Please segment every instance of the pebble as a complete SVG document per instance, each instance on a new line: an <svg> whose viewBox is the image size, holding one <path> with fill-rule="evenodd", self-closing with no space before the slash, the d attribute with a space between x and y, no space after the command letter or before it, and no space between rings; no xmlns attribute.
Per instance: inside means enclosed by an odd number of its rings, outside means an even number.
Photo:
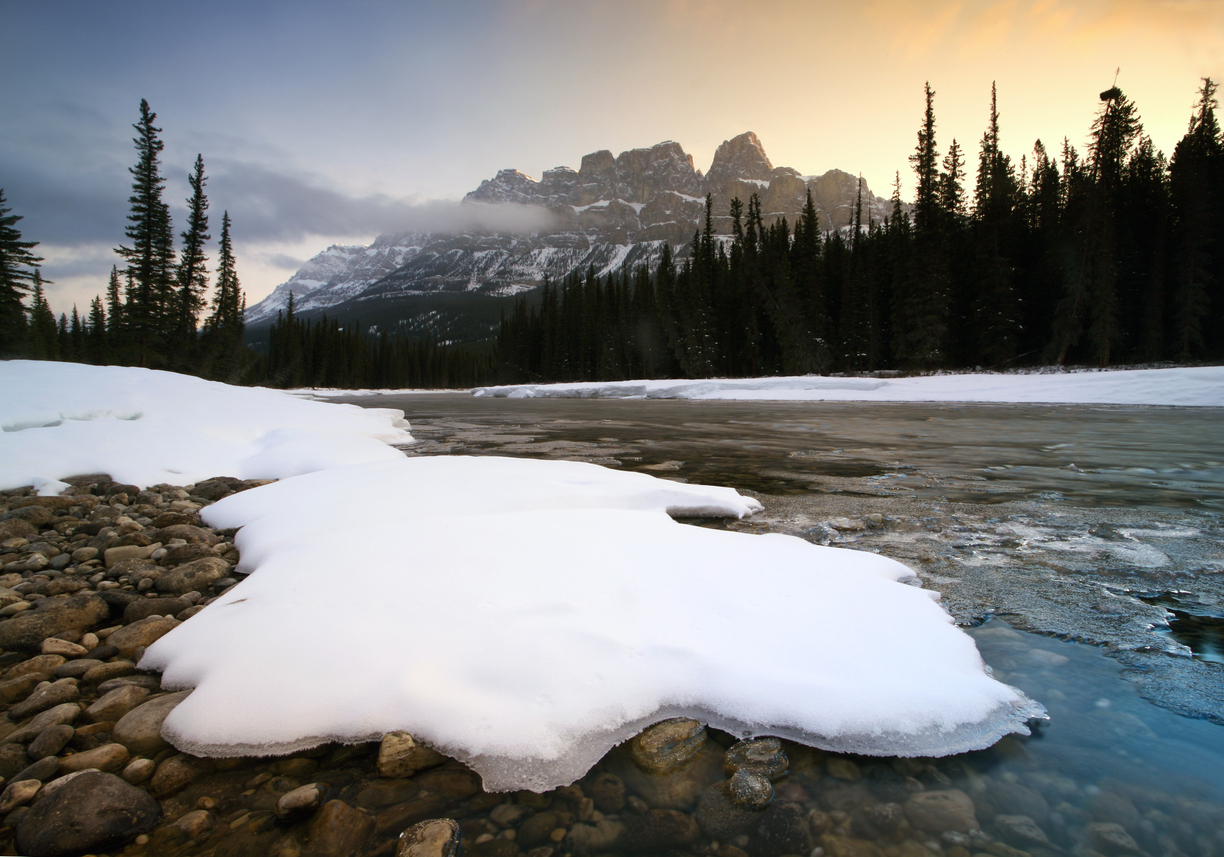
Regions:
<svg viewBox="0 0 1224 857"><path fill-rule="evenodd" d="M707 739L705 727L698 721L686 718L672 718L646 728L630 741L630 750L633 760L642 768L653 773L663 773L683 765L701 749Z"/></svg>
<svg viewBox="0 0 1224 857"><path fill-rule="evenodd" d="M775 737L759 737L738 742L726 751L724 758L724 770L730 775L739 770L749 770L770 779L780 777L789 768L789 762L779 739Z"/></svg>
<svg viewBox="0 0 1224 857"><path fill-rule="evenodd" d="M446 761L446 757L436 751L417 742L410 733L400 731L385 734L379 746L378 763L379 776L390 778L408 777L422 770L439 765Z"/></svg>
<svg viewBox="0 0 1224 857"><path fill-rule="evenodd" d="M457 822L449 818L424 820L403 831L398 840L395 857L458 857L460 850L460 829Z"/></svg>

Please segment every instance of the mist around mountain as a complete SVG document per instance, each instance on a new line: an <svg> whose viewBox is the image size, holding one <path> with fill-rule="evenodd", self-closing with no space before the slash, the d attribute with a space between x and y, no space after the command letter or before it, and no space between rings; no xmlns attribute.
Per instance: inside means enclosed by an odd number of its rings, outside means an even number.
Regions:
<svg viewBox="0 0 1224 857"><path fill-rule="evenodd" d="M539 288L547 277L558 282L572 272L594 269L600 276L645 264L655 269L665 244L680 258L704 221L707 194L711 198L715 233L731 233L730 201L759 195L764 223L798 220L810 191L822 231L845 230L853 223L861 179L838 169L807 176L789 167L774 167L757 135L749 131L719 145L708 171L703 173L678 143L669 141L615 155L604 149L582 157L579 168L556 167L537 180L515 169L503 169L464 197L462 217L440 218L439 228L382 235L367 247L334 245L321 252L245 314L255 341L287 306L292 293L296 314L305 319L325 314L344 323L360 322L365 329L458 342L487 339L494 334L508 298ZM863 220L883 221L892 205L862 185Z"/></svg>

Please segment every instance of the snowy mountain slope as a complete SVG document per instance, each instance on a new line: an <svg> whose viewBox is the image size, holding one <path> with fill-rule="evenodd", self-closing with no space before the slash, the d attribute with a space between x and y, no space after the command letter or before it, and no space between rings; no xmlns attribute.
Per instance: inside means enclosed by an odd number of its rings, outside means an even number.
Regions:
<svg viewBox="0 0 1224 857"><path fill-rule="evenodd" d="M792 224L799 217L810 191L823 229L843 229L852 224L859 179L838 169L807 177L788 167L773 167L757 136L749 131L719 145L708 173L702 174L679 144L670 141L613 155L606 149L583 156L579 170L561 167L546 171L539 181L511 168L499 172L465 197L464 205L525 205L548 211L553 227L527 235L474 230L460 234L414 232L381 236L368 247L332 246L318 255L270 295L247 310L247 324L256 331L273 321L293 293L296 310L305 317L326 311L329 315L411 331L481 338L494 326L498 313L487 307L478 312L481 320L463 319L466 298L503 298L537 288L546 276L558 281L571 271L595 268L600 275L646 263L654 266L665 241L679 257L704 220L706 194L711 197L715 232L731 232L730 201L737 197L746 203L752 193L759 194L766 223L784 217ZM882 220L891 212L891 203L871 193L863 184L863 220ZM440 306L431 306L430 296L437 296Z"/></svg>

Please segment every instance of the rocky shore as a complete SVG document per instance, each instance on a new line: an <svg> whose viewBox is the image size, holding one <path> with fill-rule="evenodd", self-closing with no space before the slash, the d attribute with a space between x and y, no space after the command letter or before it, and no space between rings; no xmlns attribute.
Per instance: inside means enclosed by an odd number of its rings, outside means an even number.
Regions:
<svg viewBox="0 0 1224 857"><path fill-rule="evenodd" d="M138 669L143 649L236 583L233 533L203 526L198 511L223 496L260 484L219 477L188 486L158 485L146 490L94 476L77 478L63 497L36 497L27 489L0 494L0 810L0 853L34 855L280 855L468 855L474 857L661 854L718 857L1054 857L1069 854L1110 857L1216 857L1224 854L1224 811L1218 804L1125 783L1076 781L1027 764L1024 742L1007 738L988 751L943 759L877 759L830 754L770 738L743 741L688 720L665 721L614 750L578 783L546 793L485 794L475 773L399 732L367 745L324 746L286 758L201 759L179 752L160 737L161 722L187 692L162 690L158 676ZM327 645L309 629L302 640L269 643Z"/></svg>

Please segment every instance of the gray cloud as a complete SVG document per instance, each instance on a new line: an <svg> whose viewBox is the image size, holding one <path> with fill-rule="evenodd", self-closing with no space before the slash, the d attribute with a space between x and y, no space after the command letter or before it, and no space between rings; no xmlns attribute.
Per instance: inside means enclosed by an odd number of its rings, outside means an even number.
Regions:
<svg viewBox="0 0 1224 857"><path fill-rule="evenodd" d="M311 183L307 179L252 164L234 163L222 165L208 185L212 210L227 209L234 221L234 229L246 241L298 241L311 235L330 236L355 236L412 231L452 233L471 231L530 232L552 229L553 216L544 208L512 204L464 204L454 201L413 202L378 194L361 197L351 196Z"/></svg>

